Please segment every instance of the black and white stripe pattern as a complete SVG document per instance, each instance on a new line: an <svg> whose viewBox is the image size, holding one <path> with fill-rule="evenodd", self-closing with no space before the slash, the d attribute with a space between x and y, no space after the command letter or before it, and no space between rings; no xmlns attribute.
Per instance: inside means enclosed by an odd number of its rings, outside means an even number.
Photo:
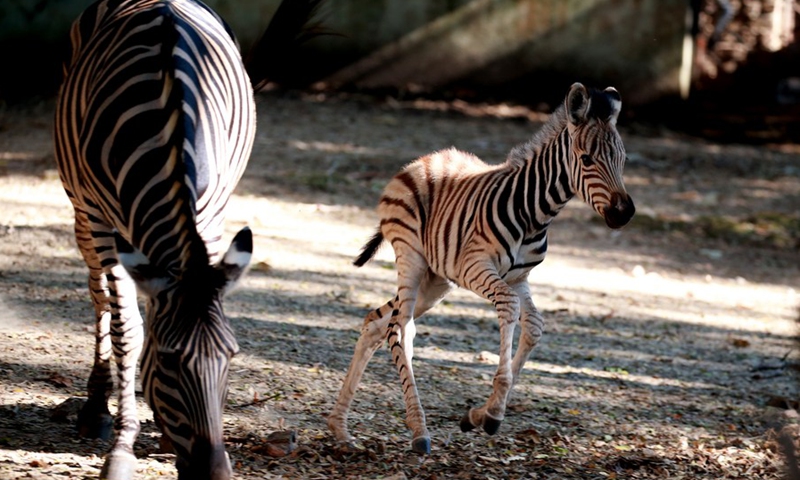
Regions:
<svg viewBox="0 0 800 480"><path fill-rule="evenodd" d="M339 442L352 441L346 425L347 413L366 365L384 338L388 340L392 358L400 376L406 408L406 421L413 433L412 450L421 453L430 453L430 440L412 369L414 321L439 302L456 285L470 290L495 304L500 324L500 362L493 384L493 393L483 407L471 409L460 424L464 432L480 426L491 435L497 431L504 417L507 399L529 354L543 333L543 319L531 300L527 279L530 270L543 261L547 248L547 229L554 217L575 194L605 218L608 227L622 228L634 215L634 206L621 181L626 152L615 126L622 102L616 90L590 91L580 84L573 84L562 106L553 114L550 121L530 141L513 149L505 163L491 167L472 155L452 149L433 153L411 163L392 179L385 188L378 207L380 222L378 231L354 262L358 267L370 260L385 239L393 246L399 279L396 297L366 316L356 349L335 406L327 422ZM522 329L517 353L512 357L513 334L517 323Z"/></svg>
<svg viewBox="0 0 800 480"><path fill-rule="evenodd" d="M222 439L222 411L227 391L228 363L239 347L221 306L225 290L242 274L251 257L252 237L248 228L238 233L224 257L222 241L226 204L244 170L251 150L255 131L255 110L252 88L232 32L214 12L197 0L102 0L89 7L74 24L71 33L73 50L57 106L55 128L55 152L61 179L75 210L76 239L90 272L89 283L97 320L97 349L88 387L89 399L79 416L81 434L110 437L108 400L113 387L110 364L113 353L119 384L119 409L116 419L116 438L101 475L105 478L128 479L136 472L132 447L139 430L134 397L135 366L143 348L142 381L146 400L164 434L162 444L174 448L181 479L229 479L232 473ZM136 286L147 298L145 333L137 305Z"/></svg>

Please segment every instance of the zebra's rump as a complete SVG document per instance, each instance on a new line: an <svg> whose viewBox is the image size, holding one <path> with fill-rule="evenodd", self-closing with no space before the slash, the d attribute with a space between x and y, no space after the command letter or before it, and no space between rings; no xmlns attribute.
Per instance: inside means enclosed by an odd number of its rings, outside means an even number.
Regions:
<svg viewBox="0 0 800 480"><path fill-rule="evenodd" d="M155 247L147 244L147 238L160 238L177 223L194 228L203 239L218 239L221 235L220 214L243 171L252 146L255 124L252 91L235 42L225 24L203 4L192 0L154 1L124 1L97 2L72 26L73 54L61 95L71 101L60 103L56 120L62 127L60 164L66 187L78 198L89 198L101 208L107 223L145 253Z"/></svg>

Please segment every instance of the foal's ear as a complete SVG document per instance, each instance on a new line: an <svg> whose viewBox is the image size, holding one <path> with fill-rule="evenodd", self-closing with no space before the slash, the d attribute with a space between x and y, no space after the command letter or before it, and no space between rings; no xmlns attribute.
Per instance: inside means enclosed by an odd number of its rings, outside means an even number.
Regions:
<svg viewBox="0 0 800 480"><path fill-rule="evenodd" d="M234 288L236 284L243 276L246 271L252 257L253 245L252 231L247 227L239 231L232 241L228 250L216 267L224 273L225 282L222 290L227 293Z"/></svg>
<svg viewBox="0 0 800 480"><path fill-rule="evenodd" d="M579 125L586 122L590 105L590 99L587 89L580 83L576 82L571 87L565 101L565 106L568 113L569 122L573 125Z"/></svg>
<svg viewBox="0 0 800 480"><path fill-rule="evenodd" d="M152 297L156 296L162 291L175 282L175 278L164 271L152 265L149 260L142 252L131 245L119 232L115 230L114 235L115 246L118 258L120 262L142 292Z"/></svg>
<svg viewBox="0 0 800 480"><path fill-rule="evenodd" d="M607 121L613 125L615 125L619 114L621 109L621 97L618 91L613 87L607 87L604 91L608 100L610 104L610 114Z"/></svg>

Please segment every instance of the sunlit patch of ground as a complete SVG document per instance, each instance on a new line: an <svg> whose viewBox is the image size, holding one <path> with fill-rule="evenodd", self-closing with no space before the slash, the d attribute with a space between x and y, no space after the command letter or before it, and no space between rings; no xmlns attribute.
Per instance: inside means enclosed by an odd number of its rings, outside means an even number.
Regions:
<svg viewBox="0 0 800 480"><path fill-rule="evenodd" d="M384 349L373 358L354 403L349 424L362 449L348 454L336 448L325 427L325 416L335 400L365 313L395 295L392 249L386 244L372 263L358 270L350 263L377 225L373 208L382 186L400 166L425 152L454 145L477 153L489 161L501 161L511 146L526 139L541 118L500 107L385 104L272 96L260 97L259 136L250 167L231 204L227 238L248 224L256 235L253 268L225 304L242 350L232 363L225 433L237 478L581 478L780 478L782 468L773 429L788 423L791 432L799 390L795 343L800 257L796 248L738 242L739 237L704 238L691 229L662 229L649 224L612 232L593 220L590 210L574 202L552 225L548 258L530 277L533 296L547 323L544 337L527 364L500 432L493 437L457 429L462 413L487 399L497 361L498 326L491 306L470 292L456 291L418 322L414 368L434 442L432 456L421 459L409 453L399 382ZM91 308L86 290L86 272L72 237L72 212L49 157L49 113L35 112L5 121L0 142L0 230L0 478L96 478L109 442L75 438L72 425L51 420L52 408L72 396L83 395L92 355ZM643 217L690 220L700 213L736 218L769 212L793 215L800 195L800 180L791 172L793 153L769 147L716 146L678 136L651 138L623 133L632 160L627 170L630 190ZM137 447L140 479L174 476L173 456L158 454L158 434L140 398L142 430ZM262 442L270 432L296 429L300 447L290 457L274 458L265 455ZM754 154L768 159L764 166L751 162ZM502 121L511 114L526 121Z"/></svg>

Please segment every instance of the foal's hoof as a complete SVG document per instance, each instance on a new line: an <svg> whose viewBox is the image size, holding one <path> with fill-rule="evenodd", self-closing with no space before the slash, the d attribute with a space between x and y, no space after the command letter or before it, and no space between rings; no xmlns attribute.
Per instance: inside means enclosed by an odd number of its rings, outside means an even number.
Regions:
<svg viewBox="0 0 800 480"><path fill-rule="evenodd" d="M426 437L419 437L412 440L412 451L418 454L425 455L429 455L431 452L431 442L430 437L424 436Z"/></svg>
<svg viewBox="0 0 800 480"><path fill-rule="evenodd" d="M482 427L485 432L490 435L494 435L499 430L502 420L493 418L487 415L483 415ZM460 428L462 432L468 432L477 427L472 421L470 417L471 409L469 409L460 421Z"/></svg>
<svg viewBox="0 0 800 480"><path fill-rule="evenodd" d="M470 417L470 413L471 409L468 409L460 421L460 428L462 432L468 432L474 429L476 426L471 423Z"/></svg>
<svg viewBox="0 0 800 480"><path fill-rule="evenodd" d="M494 435L499 430L502 420L495 419L490 417L486 415L483 422L483 428L486 433L490 435Z"/></svg>
<svg viewBox="0 0 800 480"><path fill-rule="evenodd" d="M135 476L137 460L133 454L122 452L112 452L107 456L103 467L100 474L100 480L132 480Z"/></svg>

